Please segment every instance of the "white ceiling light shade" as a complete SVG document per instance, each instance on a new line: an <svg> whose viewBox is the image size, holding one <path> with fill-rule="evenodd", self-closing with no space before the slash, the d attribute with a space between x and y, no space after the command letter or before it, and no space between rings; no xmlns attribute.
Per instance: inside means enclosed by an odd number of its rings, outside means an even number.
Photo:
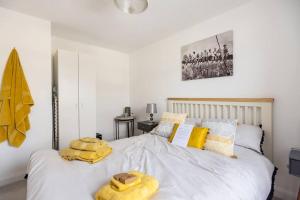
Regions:
<svg viewBox="0 0 300 200"><path fill-rule="evenodd" d="M142 12L146 10L148 6L148 0L114 0L115 3L117 7L121 10L126 13L133 14L137 14Z"/></svg>

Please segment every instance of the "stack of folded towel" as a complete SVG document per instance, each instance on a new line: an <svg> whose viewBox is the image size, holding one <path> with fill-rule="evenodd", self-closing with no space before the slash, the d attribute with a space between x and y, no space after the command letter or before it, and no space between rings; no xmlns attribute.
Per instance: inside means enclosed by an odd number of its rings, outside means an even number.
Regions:
<svg viewBox="0 0 300 200"><path fill-rule="evenodd" d="M148 200L151 196L155 194L158 189L159 185L158 181L154 177L146 175L140 172L133 171L131 172L118 174L112 177L110 183L101 188L96 194L95 197L96 200Z"/></svg>
<svg viewBox="0 0 300 200"><path fill-rule="evenodd" d="M79 160L84 161L90 163L95 163L101 160L111 153L112 149L105 141L94 138L85 137L87 138L83 138L76 140L72 141L69 148L62 149L59 153L61 157L67 160Z"/></svg>

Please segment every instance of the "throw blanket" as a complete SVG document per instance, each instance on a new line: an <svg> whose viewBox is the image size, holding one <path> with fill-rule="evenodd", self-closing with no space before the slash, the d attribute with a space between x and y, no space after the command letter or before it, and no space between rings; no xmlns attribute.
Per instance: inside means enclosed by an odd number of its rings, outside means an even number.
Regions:
<svg viewBox="0 0 300 200"><path fill-rule="evenodd" d="M15 147L19 147L24 141L26 137L26 133L30 128L30 124L28 116L30 112L30 108L34 103L30 93L30 91L24 75L17 51L14 48L10 54L4 71L3 76L0 94L0 142L7 140L11 146Z"/></svg>

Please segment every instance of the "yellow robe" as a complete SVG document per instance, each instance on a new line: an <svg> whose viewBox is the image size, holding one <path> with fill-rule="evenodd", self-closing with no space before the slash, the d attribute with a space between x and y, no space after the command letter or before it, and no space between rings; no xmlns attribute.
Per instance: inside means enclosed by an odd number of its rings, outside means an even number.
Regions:
<svg viewBox="0 0 300 200"><path fill-rule="evenodd" d="M26 133L30 128L30 124L28 116L30 112L30 108L34 103L30 93L30 91L24 75L17 51L13 49L10 54L3 75L1 88L0 95L0 143L8 139L9 144L14 147L18 147L22 144L26 137Z"/></svg>

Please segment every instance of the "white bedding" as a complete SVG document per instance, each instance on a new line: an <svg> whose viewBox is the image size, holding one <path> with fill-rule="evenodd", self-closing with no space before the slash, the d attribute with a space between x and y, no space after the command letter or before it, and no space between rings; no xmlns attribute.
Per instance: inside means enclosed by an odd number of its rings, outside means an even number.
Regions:
<svg viewBox="0 0 300 200"><path fill-rule="evenodd" d="M130 170L138 170L154 176L159 180L160 184L159 190L152 200L196 200L200 199L211 200L235 200L239 199L248 200L266 200L271 188L271 179L274 168L273 164L265 157L251 150L241 147L235 146L235 153L238 157L238 159L229 158L209 151L190 148L179 147L168 143L165 138L148 134L144 135L116 141L109 143L113 148L113 152L110 156L96 164L90 164L78 161L65 161L59 156L57 151L51 150L45 150L34 153L31 157L28 168L29 178L28 176L27 200L90 200L94 199L94 194L100 187L108 182L113 174Z"/></svg>

